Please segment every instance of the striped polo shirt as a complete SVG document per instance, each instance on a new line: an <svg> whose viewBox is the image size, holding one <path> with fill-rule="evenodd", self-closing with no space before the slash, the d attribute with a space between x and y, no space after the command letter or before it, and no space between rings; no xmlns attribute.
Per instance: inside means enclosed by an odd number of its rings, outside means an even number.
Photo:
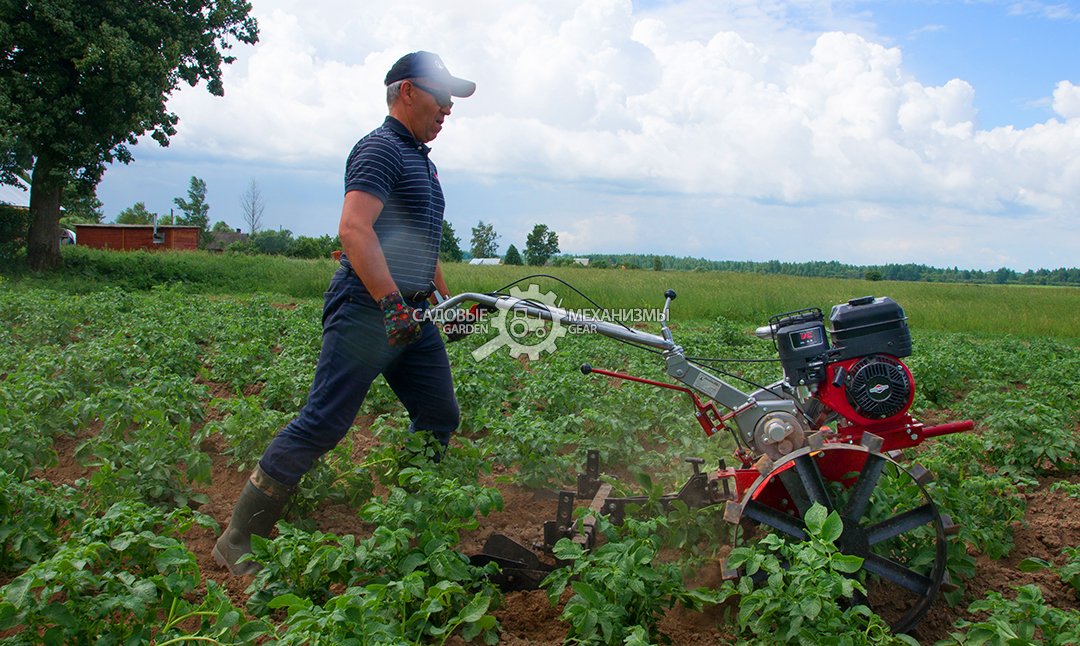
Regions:
<svg viewBox="0 0 1080 646"><path fill-rule="evenodd" d="M388 116L382 125L358 141L348 157L345 173L345 192L358 190L371 194L383 202L384 207L373 227L395 283L403 293L427 290L433 278L442 235L442 225L445 203L436 168L428 157L429 147L419 142L399 120ZM352 268L344 254L341 263Z"/></svg>

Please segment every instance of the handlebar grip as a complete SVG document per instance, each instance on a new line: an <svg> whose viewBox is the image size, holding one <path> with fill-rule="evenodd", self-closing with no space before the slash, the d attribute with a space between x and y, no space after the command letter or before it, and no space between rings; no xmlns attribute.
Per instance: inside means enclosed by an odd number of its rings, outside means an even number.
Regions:
<svg viewBox="0 0 1080 646"><path fill-rule="evenodd" d="M582 364L580 367L580 371L581 371L583 375L587 375L591 373L592 371L592 367L591 365L586 363L587 364Z"/></svg>
<svg viewBox="0 0 1080 646"><path fill-rule="evenodd" d="M675 300L677 296L676 292L672 289L667 289L664 293L665 298L672 299L670 300Z"/></svg>
<svg viewBox="0 0 1080 646"><path fill-rule="evenodd" d="M754 334L757 338L768 340L774 338L774 330L772 326L763 326L756 328Z"/></svg>

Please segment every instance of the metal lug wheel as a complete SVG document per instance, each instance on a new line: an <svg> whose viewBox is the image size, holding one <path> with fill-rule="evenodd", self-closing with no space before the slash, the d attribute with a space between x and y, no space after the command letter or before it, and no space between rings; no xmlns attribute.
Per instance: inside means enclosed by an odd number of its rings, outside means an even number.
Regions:
<svg viewBox="0 0 1080 646"><path fill-rule="evenodd" d="M805 447L780 458L748 488L736 513L725 514L730 519L748 520L793 540L807 539L802 517L814 502L840 514L845 529L836 543L841 552L865 559L858 575L867 587L869 605L889 622L894 632L907 632L914 628L931 607L946 577L947 540L945 527L952 523L939 514L925 487L929 474L918 466L909 471L892 459L861 445L827 444L818 448Z"/></svg>

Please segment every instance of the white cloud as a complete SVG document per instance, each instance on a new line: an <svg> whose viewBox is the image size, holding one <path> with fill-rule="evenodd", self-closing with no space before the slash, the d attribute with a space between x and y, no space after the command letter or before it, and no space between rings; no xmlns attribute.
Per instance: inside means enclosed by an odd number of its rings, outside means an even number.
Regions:
<svg viewBox="0 0 1080 646"><path fill-rule="evenodd" d="M1072 119L1080 116L1080 86L1074 85L1068 81L1060 81L1053 92L1053 101L1052 106L1054 111L1062 117L1066 119Z"/></svg>
<svg viewBox="0 0 1080 646"><path fill-rule="evenodd" d="M381 80L392 62L404 52L427 48L440 53L453 73L479 82L475 97L459 101L434 147L440 169L460 177L524 177L551 184L596 182L685 198L812 207L841 221L856 207L859 222L909 211L932 212L968 225L976 212L980 223L1074 217L1080 196L1080 87L1063 80L1053 92L1053 109L1061 118L1027 128L979 129L974 86L959 78L937 86L923 83L904 67L903 50L874 41L862 18L845 18L826 0L774 2L682 0L639 12L629 0L587 0L369 3L360 10L344 0L256 0L262 40L255 48L238 48L239 63L226 69L224 99L210 98L202 89L183 90L169 105L183 118L173 147L239 163L250 160L336 172L354 140L378 124L385 112ZM582 252L603 233L642 245L630 214L595 214L594 219L559 228L569 248ZM1013 12L1055 15L1050 5L1017 2ZM938 239L961 241L965 236L951 229ZM717 222L701 222L706 231L723 231ZM920 249L916 230L909 249ZM675 212L672 227L683 225Z"/></svg>

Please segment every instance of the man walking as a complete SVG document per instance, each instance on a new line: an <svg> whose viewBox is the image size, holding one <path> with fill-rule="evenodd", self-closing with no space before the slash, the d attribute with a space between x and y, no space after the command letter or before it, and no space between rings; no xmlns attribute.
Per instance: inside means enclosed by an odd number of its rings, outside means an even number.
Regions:
<svg viewBox="0 0 1080 646"><path fill-rule="evenodd" d="M469 97L475 90L475 83L452 76L437 55L422 51L405 55L392 66L385 79L389 115L381 126L359 140L348 157L345 174L345 195L339 229L344 252L325 296L321 353L307 401L297 418L281 429L267 448L238 499L229 524L212 551L215 560L235 575L254 573L258 564L236 561L250 550L250 535L268 536L298 483L319 457L336 446L348 431L373 380L381 373L410 414L410 429L432 433L445 448L460 419L448 359L437 327L417 313L427 307L433 289L449 295L438 261L444 206L443 193L426 144L436 138L453 106L452 97Z"/></svg>

